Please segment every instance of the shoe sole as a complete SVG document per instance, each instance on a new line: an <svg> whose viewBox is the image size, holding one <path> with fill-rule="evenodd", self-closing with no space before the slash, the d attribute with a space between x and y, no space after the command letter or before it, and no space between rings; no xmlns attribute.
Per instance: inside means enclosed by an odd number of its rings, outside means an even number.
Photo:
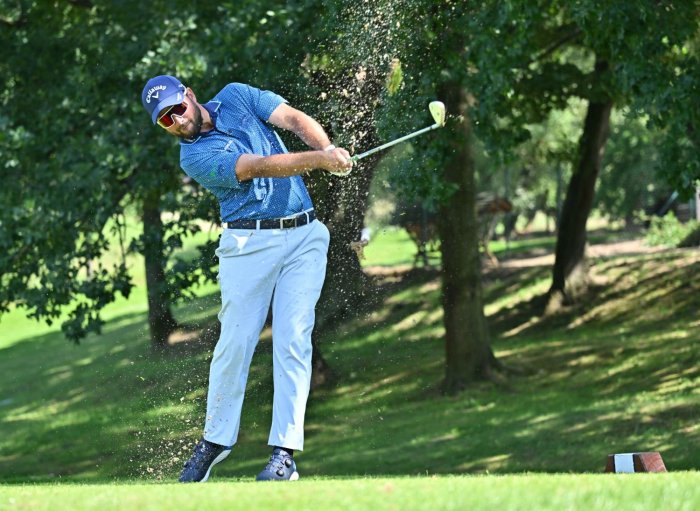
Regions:
<svg viewBox="0 0 700 511"><path fill-rule="evenodd" d="M231 450L225 450L215 458L209 467L204 477L198 482L202 483L207 481L212 470L213 466L222 461L230 454Z"/></svg>
<svg viewBox="0 0 700 511"><path fill-rule="evenodd" d="M287 479L276 479L278 478L270 479L256 479L257 482L271 482L290 481L294 481L299 480L299 473L296 471L291 474L291 476Z"/></svg>

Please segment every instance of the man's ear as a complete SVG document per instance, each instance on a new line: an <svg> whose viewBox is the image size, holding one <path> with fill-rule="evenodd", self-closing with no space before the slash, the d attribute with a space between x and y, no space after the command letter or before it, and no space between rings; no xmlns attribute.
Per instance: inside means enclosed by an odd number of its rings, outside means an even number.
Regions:
<svg viewBox="0 0 700 511"><path fill-rule="evenodd" d="M193 91L191 88L187 87L185 91L185 95L187 98L191 100L195 103L197 102L195 93Z"/></svg>

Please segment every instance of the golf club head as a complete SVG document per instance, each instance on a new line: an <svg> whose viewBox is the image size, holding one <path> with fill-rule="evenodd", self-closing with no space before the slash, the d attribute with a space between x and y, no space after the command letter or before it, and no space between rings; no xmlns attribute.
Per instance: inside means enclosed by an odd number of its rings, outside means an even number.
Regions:
<svg viewBox="0 0 700 511"><path fill-rule="evenodd" d="M445 125L446 111L444 103L440 101L433 101L429 103L429 109L432 116L435 121L436 125L443 126Z"/></svg>

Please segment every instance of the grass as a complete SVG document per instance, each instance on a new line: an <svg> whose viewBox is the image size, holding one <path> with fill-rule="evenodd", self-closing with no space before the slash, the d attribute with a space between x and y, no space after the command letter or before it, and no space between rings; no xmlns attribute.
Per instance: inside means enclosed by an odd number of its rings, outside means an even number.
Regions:
<svg viewBox="0 0 700 511"><path fill-rule="evenodd" d="M394 226L388 226L377 230L373 233L371 241L363 251L366 258L362 262L363 267L412 267L415 261L419 267L423 263L415 260L417 249L415 244L404 229ZM556 241L555 236L535 234L512 240L507 243L502 240L492 242L490 248L497 257L509 257L530 254L534 251L552 251ZM438 266L441 260L439 251L436 246L436 250L429 250L429 263L434 266Z"/></svg>
<svg viewBox="0 0 700 511"><path fill-rule="evenodd" d="M404 229L394 226L388 226L378 229L372 233L372 240L363 251L366 258L362 261L363 267L374 266L393 267L403 265L412 265L417 251L416 247Z"/></svg>
<svg viewBox="0 0 700 511"><path fill-rule="evenodd" d="M325 333L320 346L337 376L337 385L313 392L307 412L306 451L297 457L307 491L274 490L302 508L323 507L343 489L339 509L418 509L431 499L433 509L449 509L480 502L483 509L580 509L585 505L607 510L607 498L621 509L633 509L630 497L644 492L646 506L694 510L699 503L697 474L681 472L696 469L700 446L700 370L696 344L699 336L700 258L697 251L677 250L654 254L595 259L592 272L597 282L584 304L547 319L536 317L536 297L547 289L550 267L493 268L484 273L487 307L496 355L505 363L527 370L501 387L479 382L454 398L440 395L444 350L438 274L432 271L407 272L384 281L378 290L384 303ZM202 429L210 345L178 345L164 356L149 351L143 289L107 309L104 336L92 336L79 346L70 345L58 331L21 318L17 311L3 317L0 324L0 478L0 510L11 499L28 509L47 509L57 493L66 508L89 509L123 503L146 509L161 509L175 498L180 509L221 496L209 506L215 509L234 499L260 509L271 495L246 482L265 464L271 406L271 355L269 335L264 335L252 366L239 441L232 456L214 470L213 482L227 481L221 492L161 484L142 484L173 480ZM673 475L644 477L600 476L608 453L659 450ZM368 264L410 264L413 256L402 253L401 233L388 231L385 249L378 234L368 248ZM209 292L175 310L180 319L194 322L211 321L218 308L218 292L212 287ZM503 477L483 478L474 474L497 474ZM576 473L548 477L547 473Z"/></svg>
<svg viewBox="0 0 700 511"><path fill-rule="evenodd" d="M555 510L559 511L589 509L608 511L671 509L693 511L700 500L700 477L696 472L661 475L553 475L469 476L338 479L306 479L293 484L267 484L262 492L260 482L216 482L205 485L146 484L44 485L0 487L0 505L7 504L9 509L56 510L56 498L60 496L61 508L79 511L86 510L138 509L143 511L169 509L188 510L275 509L283 502L288 509L336 509L340 511L449 510L467 509L480 510Z"/></svg>
<svg viewBox="0 0 700 511"><path fill-rule="evenodd" d="M410 267L416 262L418 266L423 266L421 262L415 260L417 249L415 244L404 229L396 226L386 226L377 229L373 232L371 241L364 250L365 258L362 262L363 267ZM536 254L553 253L556 243L556 236L550 233L540 232L527 232L508 241L501 239L490 242L489 247L492 253L499 259L530 256ZM588 234L591 243L602 243L615 240L628 239L635 236L634 232L618 231L600 228ZM429 251L429 261L431 265L438 266L441 260L438 248L433 251Z"/></svg>

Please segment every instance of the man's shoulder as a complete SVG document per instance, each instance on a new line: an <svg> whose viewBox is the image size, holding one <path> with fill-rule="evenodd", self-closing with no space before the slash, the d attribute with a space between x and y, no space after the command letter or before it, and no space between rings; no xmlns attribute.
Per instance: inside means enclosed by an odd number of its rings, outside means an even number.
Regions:
<svg viewBox="0 0 700 511"><path fill-rule="evenodd" d="M251 86L247 84L238 82L231 82L224 86L217 94L213 99L216 100L220 100L223 98L233 95L239 96L239 95L248 93L251 88Z"/></svg>

